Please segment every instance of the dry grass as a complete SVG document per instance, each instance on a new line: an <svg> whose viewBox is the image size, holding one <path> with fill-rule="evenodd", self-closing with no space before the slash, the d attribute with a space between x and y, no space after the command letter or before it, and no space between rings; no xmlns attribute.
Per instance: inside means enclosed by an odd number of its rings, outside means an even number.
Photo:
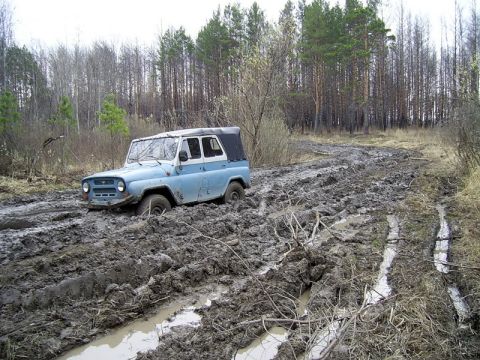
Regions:
<svg viewBox="0 0 480 360"><path fill-rule="evenodd" d="M449 175L454 174L458 163L455 150L447 139L448 134L444 131L440 129L392 129L384 132L380 131L371 131L370 135L358 134L338 133L338 132L316 136L309 135L305 137L310 140L327 144L349 144L403 149L410 150L419 151L422 157L432 162L431 171L446 173Z"/></svg>
<svg viewBox="0 0 480 360"><path fill-rule="evenodd" d="M458 261L467 266L477 266L480 258L480 230L478 226L480 217L480 167L478 167L464 177L463 189L456 194L456 200L459 206L459 213L461 221L461 227L463 231L462 237L458 243L454 244L454 248L458 253ZM480 281L477 288L480 290Z"/></svg>
<svg viewBox="0 0 480 360"><path fill-rule="evenodd" d="M467 270L470 268L478 268L480 256L480 230L479 226L480 212L480 167L478 167L465 176L463 180L463 189L456 194L456 201L457 207L452 215L457 219L460 230L459 238L455 238L452 244L452 261L465 268L458 271L458 279L462 294L466 297L474 317L478 317L480 313L480 281L479 272L474 270ZM477 327L479 326L477 321Z"/></svg>
<svg viewBox="0 0 480 360"><path fill-rule="evenodd" d="M480 218L480 166L478 166L468 173L465 177L463 183L463 188L457 195L457 201L461 204L466 208L472 209Z"/></svg>
<svg viewBox="0 0 480 360"><path fill-rule="evenodd" d="M327 144L349 144L406 149L419 152L411 157L426 160L426 165L421 168L421 173L412 184L412 189L416 192L400 205L398 210L402 221L401 231L404 243L391 273L396 294L396 301L385 305L385 309L377 315L380 317L371 323L358 324L358 331L369 336L355 337L351 344L355 350L355 357L365 358L385 356L384 350L390 348L390 358L462 358L458 350L465 346L469 354L476 354L476 346L467 339L459 340L452 306L447 293L444 281L435 270L431 262L425 261L435 236L435 227L439 225L435 205L439 202L447 202L448 208L447 217L453 226L453 218L458 219L459 231L452 244L451 260L465 267L459 268L450 276L459 282L462 293L466 297L475 318L480 312L480 280L476 271L468 268L477 266L480 255L480 230L477 225L480 214L480 168L475 169L466 174L461 170L457 156L457 151L448 138L448 133L444 131L418 129L420 130L393 130L385 132L374 132L370 135L329 134L317 137L309 136L308 139Z"/></svg>
<svg viewBox="0 0 480 360"><path fill-rule="evenodd" d="M44 193L52 191L72 189L76 187L79 188L79 180L75 178L69 177L61 180L55 177L33 178L30 182L26 179L22 179L11 177L0 176L0 201L8 199L17 196L31 194Z"/></svg>

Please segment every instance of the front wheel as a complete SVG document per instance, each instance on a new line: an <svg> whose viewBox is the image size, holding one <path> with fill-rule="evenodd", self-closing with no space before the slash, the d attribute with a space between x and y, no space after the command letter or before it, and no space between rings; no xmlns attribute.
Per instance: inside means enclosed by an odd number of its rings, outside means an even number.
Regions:
<svg viewBox="0 0 480 360"><path fill-rule="evenodd" d="M243 188L238 182L234 181L229 184L225 193L223 197L223 203L235 202L241 200L245 199L245 193Z"/></svg>
<svg viewBox="0 0 480 360"><path fill-rule="evenodd" d="M143 198L138 206L136 211L137 215L142 216L151 215L149 214L155 215L159 215L163 213L171 210L171 205L168 199L162 195L156 194L152 194Z"/></svg>

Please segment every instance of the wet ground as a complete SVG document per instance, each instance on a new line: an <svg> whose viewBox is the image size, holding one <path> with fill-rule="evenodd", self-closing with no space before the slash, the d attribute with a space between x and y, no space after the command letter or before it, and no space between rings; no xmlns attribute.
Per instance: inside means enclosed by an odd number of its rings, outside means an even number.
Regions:
<svg viewBox="0 0 480 360"><path fill-rule="evenodd" d="M462 298L461 289L443 284L451 273L442 271L447 255L433 256L437 233L441 242L448 217L443 211L440 221L436 208L432 206L431 215L419 220L405 204L406 199L423 197L415 183L423 174L426 163L417 154L401 150L346 146L327 146L309 142L298 144L300 151L319 155L315 161L284 167L255 169L252 173L253 185L243 202L225 205L211 203L175 208L166 215L144 219L134 216L133 211L88 211L79 207L79 192L73 191L12 199L0 205L0 358L21 359L25 358L50 359L60 356L73 359L131 358L139 351L138 359L313 359L322 357L351 358L399 356L421 358L423 353L412 343L382 339L379 335L369 340L352 329L374 332L371 328L403 331L392 311L418 282L409 272L408 262L417 255L422 261L418 268L438 283L444 293L442 315L446 327L457 328L461 322L463 332L473 331L468 321L471 314L454 312L458 307L451 299ZM452 349L459 344L455 336L446 334L440 339ZM430 230L419 239L416 225ZM441 351L442 358L455 358L453 351ZM469 349L464 357L470 357L476 350Z"/></svg>

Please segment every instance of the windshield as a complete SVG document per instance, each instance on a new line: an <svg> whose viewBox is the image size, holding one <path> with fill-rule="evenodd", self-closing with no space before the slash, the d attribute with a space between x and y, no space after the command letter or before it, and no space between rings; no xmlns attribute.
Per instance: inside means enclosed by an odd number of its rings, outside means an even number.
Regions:
<svg viewBox="0 0 480 360"><path fill-rule="evenodd" d="M145 161L152 160L173 160L176 154L178 143L178 137L167 137L165 138L159 138L142 140L138 141L134 141L131 146L127 159L128 163Z"/></svg>

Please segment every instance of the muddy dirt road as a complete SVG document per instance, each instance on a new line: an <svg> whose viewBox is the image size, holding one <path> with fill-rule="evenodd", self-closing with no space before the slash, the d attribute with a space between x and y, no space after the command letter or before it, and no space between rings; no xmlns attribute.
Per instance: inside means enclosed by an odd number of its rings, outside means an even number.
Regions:
<svg viewBox="0 0 480 360"><path fill-rule="evenodd" d="M432 255L439 221L434 207L431 216L418 219L405 204L405 200L423 196L414 185L427 163L416 154L401 150L346 146L328 146L303 141L298 147L316 156L316 160L287 167L258 169L252 172L253 185L244 202L226 205L206 204L176 208L167 215L143 219L133 216L133 211L89 212L78 205L79 192L73 191L10 200L0 205L0 358L19 359L51 359L137 319L147 318L170 306L178 316L188 304L201 304L190 310L196 321L168 327L172 331L157 333L152 351L139 354L139 359L248 359L249 344L275 327L282 334L262 358L319 358L326 353L335 358L385 358L422 358L422 354L458 359L457 347L463 349L462 356L466 358L478 355L476 348L458 339L470 337L471 326L460 328L454 306L447 294L446 275L435 270ZM441 299L438 319L432 314L432 327L437 321L451 331L434 339L411 340L423 336L409 321L410 307L402 313L400 308L416 286L415 271L421 271L439 286ZM426 343L439 340L446 344L429 351ZM386 249L397 257L385 262ZM307 293L301 312L299 297ZM199 301L199 297L213 294L207 302ZM362 331L374 334L370 339Z"/></svg>

